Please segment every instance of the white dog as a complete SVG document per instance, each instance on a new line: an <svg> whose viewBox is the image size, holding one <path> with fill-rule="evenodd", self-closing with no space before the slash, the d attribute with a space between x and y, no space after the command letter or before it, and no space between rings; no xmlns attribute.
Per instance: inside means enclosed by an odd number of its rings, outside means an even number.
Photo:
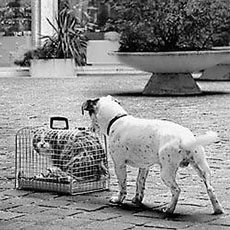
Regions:
<svg viewBox="0 0 230 230"><path fill-rule="evenodd" d="M215 214L222 214L223 210L218 200L210 183L210 170L206 158L203 146L215 142L218 138L216 133L211 131L203 135L196 137L189 129L175 123L169 121L140 119L129 115L112 96L108 96L92 100L87 100L82 106L82 111L84 115L84 110L88 111L92 121L92 126L94 130L99 128L101 132L108 136L109 140L109 149L114 163L115 169L119 184L119 193L111 198L111 202L116 203L120 203L126 198L126 165L130 165L139 168L139 172L136 185L136 194L133 199L133 203L139 204L143 201L145 183L149 167L155 164L159 164L161 169L161 177L166 186L170 188L172 195L170 204L164 211L168 213L173 213L175 209L179 196L181 190L175 180L177 171L179 166L183 167L189 164L195 169L203 180L207 189L207 192L212 203Z"/></svg>

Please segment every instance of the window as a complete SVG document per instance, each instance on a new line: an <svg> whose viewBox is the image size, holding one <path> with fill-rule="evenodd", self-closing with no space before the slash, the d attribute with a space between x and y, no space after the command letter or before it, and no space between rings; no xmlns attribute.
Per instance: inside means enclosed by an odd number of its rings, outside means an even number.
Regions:
<svg viewBox="0 0 230 230"><path fill-rule="evenodd" d="M4 36L17 36L30 35L31 33L31 0L1 0L0 5L0 33Z"/></svg>
<svg viewBox="0 0 230 230"><path fill-rule="evenodd" d="M75 14L80 20L87 30L87 31L94 32L100 32L105 30L106 21L110 18L114 16L113 13L113 7L112 9L113 2L118 2L120 1L104 0L60 0L59 3L59 10L63 7L65 3L69 3L70 6Z"/></svg>

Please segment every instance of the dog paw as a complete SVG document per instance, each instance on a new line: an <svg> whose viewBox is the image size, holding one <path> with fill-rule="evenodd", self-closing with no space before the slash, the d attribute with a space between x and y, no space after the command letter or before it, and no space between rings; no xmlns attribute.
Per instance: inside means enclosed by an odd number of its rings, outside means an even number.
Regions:
<svg viewBox="0 0 230 230"><path fill-rule="evenodd" d="M110 203L115 204L121 204L122 202L122 201L118 196L114 196L110 198Z"/></svg>
<svg viewBox="0 0 230 230"><path fill-rule="evenodd" d="M165 207L161 210L166 214L170 214L168 215L173 214L174 211L175 210L169 207Z"/></svg>
<svg viewBox="0 0 230 230"><path fill-rule="evenodd" d="M141 206L142 202L142 199L139 198L135 196L132 200L132 203L138 206Z"/></svg>
<svg viewBox="0 0 230 230"><path fill-rule="evenodd" d="M214 211L214 215L217 215L224 214L224 210L222 209L218 209Z"/></svg>

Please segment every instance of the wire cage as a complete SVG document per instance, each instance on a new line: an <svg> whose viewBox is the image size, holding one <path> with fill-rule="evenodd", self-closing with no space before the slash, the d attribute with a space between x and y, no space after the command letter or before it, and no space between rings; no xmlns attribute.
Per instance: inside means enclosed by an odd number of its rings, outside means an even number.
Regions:
<svg viewBox="0 0 230 230"><path fill-rule="evenodd" d="M72 195L109 189L109 177L107 151L106 137L97 135L93 133L87 128L81 127L73 129L69 129L68 122L66 118L55 117L50 119L50 128L42 127L26 127L19 130L16 135L15 168L15 187L18 189L26 189L48 191L71 194ZM65 121L65 128L54 128L53 123L58 120Z"/></svg>

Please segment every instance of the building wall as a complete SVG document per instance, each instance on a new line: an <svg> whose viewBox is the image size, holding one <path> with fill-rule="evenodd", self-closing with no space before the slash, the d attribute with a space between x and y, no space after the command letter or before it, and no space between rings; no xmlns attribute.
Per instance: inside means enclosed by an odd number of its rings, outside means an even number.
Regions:
<svg viewBox="0 0 230 230"><path fill-rule="evenodd" d="M14 65L14 60L18 59L23 56L23 55L27 50L31 49L31 1L37 1L35 0L1 0L0 5L0 67L4 66L5 67Z"/></svg>
<svg viewBox="0 0 230 230"><path fill-rule="evenodd" d="M22 57L25 52L32 48L31 43L31 36L18 36L20 37L12 36L4 36L0 37L0 67L6 67L13 66L14 64L14 60L19 59Z"/></svg>
<svg viewBox="0 0 230 230"><path fill-rule="evenodd" d="M41 42L40 35L52 35L54 31L52 27L47 20L48 18L51 22L51 23L55 24L55 17L57 13L58 9L58 0L23 0L19 1L13 0L6 0L0 3L0 25L2 25L0 29L0 66L13 66L16 59L22 58L24 53L29 50L36 47L41 46ZM23 22L30 20L30 26L23 26Z"/></svg>
<svg viewBox="0 0 230 230"><path fill-rule="evenodd" d="M33 48L41 46L41 42L40 35L51 35L55 32L52 27L48 22L47 19L49 19L51 23L55 25L55 18L58 12L58 0L5 0L0 2L0 66L13 66L15 60L22 59L25 52ZM86 28L92 33L99 31L103 26L101 22L107 18L105 17L109 12L109 5L103 5L103 1L97 0L69 0L72 8L76 14L76 16L82 18L83 22L84 20L83 14L87 12L91 15L91 25L93 24L92 28ZM106 41L102 42L98 41L93 41L89 43L87 55L88 63L106 62L116 62L113 57L108 55L107 53L118 49L119 45L117 41ZM24 23L30 21L29 26L27 24L23 26ZM13 12L16 12L17 17L16 18Z"/></svg>

